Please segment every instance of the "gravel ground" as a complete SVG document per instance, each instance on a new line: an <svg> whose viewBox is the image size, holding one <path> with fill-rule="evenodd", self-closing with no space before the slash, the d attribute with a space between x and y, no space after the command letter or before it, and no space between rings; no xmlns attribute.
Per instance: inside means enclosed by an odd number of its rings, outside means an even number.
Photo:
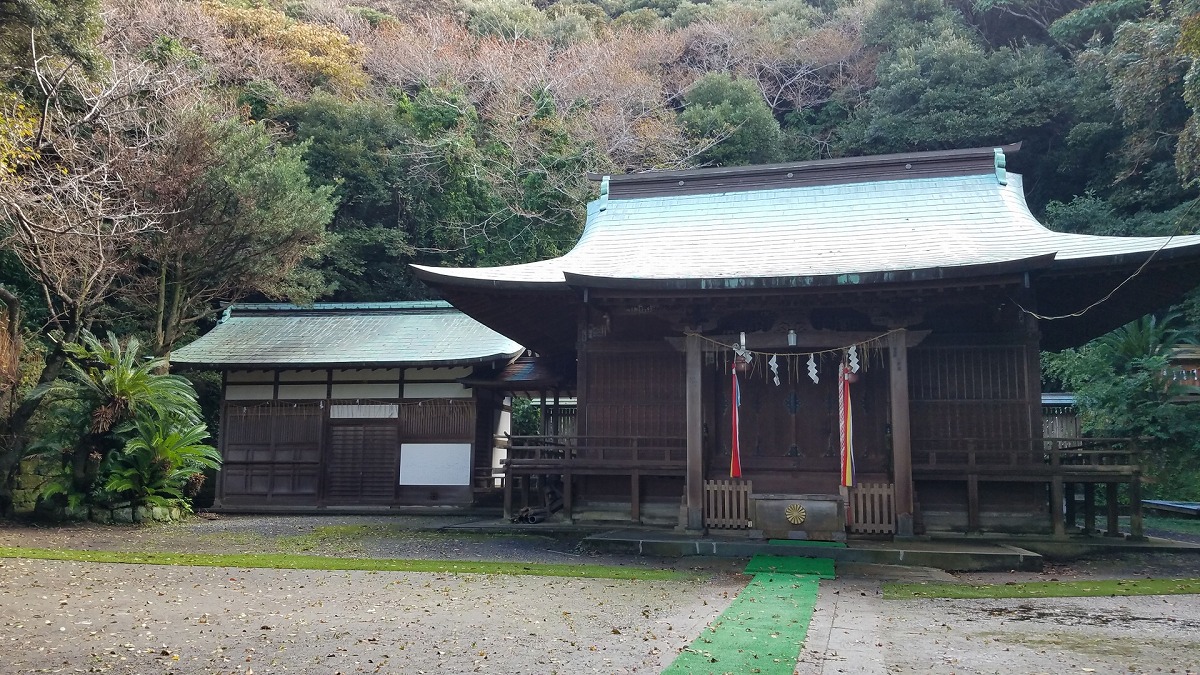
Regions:
<svg viewBox="0 0 1200 675"><path fill-rule="evenodd" d="M694 570L698 578L673 582L584 580L522 576L344 572L148 566L0 559L0 673L60 672L151 673L657 673L729 604L748 579L737 573L745 561L699 558L655 559L589 552L574 540L535 536L485 536L435 529L471 520L457 517L224 517L171 526L121 527L86 525L41 528L0 523L0 546L184 552L300 552L324 555L591 563ZM968 601L930 600L884 601L879 593L883 580L954 580L992 583L1021 580L1200 576L1200 556L1131 554L1049 566L1044 573L966 574L880 566L842 566L837 580L824 583L797 672L803 675L917 672L962 675L970 673L1200 673L1200 601L1194 596L1077 599Z"/></svg>

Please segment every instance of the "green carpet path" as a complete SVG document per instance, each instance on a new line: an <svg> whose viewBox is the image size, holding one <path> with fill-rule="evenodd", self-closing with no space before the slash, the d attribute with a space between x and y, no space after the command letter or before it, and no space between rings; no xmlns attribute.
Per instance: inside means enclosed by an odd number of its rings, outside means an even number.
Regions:
<svg viewBox="0 0 1200 675"><path fill-rule="evenodd" d="M725 611L663 671L663 675L738 674L790 675L794 670L805 639L817 597L819 580L833 577L833 561L829 559L760 555L754 557L745 571L755 577Z"/></svg>

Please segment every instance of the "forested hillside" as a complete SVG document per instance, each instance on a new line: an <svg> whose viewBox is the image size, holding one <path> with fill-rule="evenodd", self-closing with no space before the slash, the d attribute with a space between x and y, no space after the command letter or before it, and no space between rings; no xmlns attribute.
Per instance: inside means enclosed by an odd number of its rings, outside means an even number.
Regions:
<svg viewBox="0 0 1200 675"><path fill-rule="evenodd" d="M560 255L574 243L595 190L585 174L784 161L1025 142L1007 168L1024 174L1031 207L1053 229L1109 234L1164 234L1200 232L1200 65L1200 2L1127 0L56 0L0 0L0 217L5 243L0 259L0 296L8 305L0 367L10 433L22 433L36 405L20 405L22 387L55 379L68 357L57 345L76 341L85 329L140 336L160 356L191 337L229 302L244 299L375 301L426 297L406 268L412 262L490 266Z"/></svg>
<svg viewBox="0 0 1200 675"><path fill-rule="evenodd" d="M1200 50L1200 24L1190 3L1052 0L677 1L375 0L356 5L330 0L276 2L152 0L121 2L2 0L1 63L5 69L2 147L5 224L42 228L72 209L124 211L126 220L111 237L128 239L95 289L50 288L48 311L135 322L164 352L198 315L246 294L299 299L382 300L421 296L404 266L413 260L475 265L524 261L559 254L573 243L593 189L584 174L767 162L1025 141L1011 168L1026 174L1032 206L1052 228L1109 233L1193 231L1200 86L1192 56ZM36 290L56 275L34 249L48 245L17 227L8 243L8 288ZM63 182L95 169L105 171L104 203L46 204L40 198ZM277 192L252 184L254 168L276 172ZM27 312L46 304L43 292L28 294ZM88 277L87 260L64 262ZM166 225L138 231L133 221Z"/></svg>

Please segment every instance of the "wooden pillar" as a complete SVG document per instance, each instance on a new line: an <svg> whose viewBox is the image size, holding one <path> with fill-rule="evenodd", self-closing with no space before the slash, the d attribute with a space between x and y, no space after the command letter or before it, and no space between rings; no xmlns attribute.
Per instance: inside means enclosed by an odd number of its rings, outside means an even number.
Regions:
<svg viewBox="0 0 1200 675"><path fill-rule="evenodd" d="M641 480L639 472L635 469L631 474L631 520L636 523L640 523L641 519Z"/></svg>
<svg viewBox="0 0 1200 675"><path fill-rule="evenodd" d="M1134 475L1130 485L1130 538L1134 540L1140 540L1144 539L1143 517L1142 510L1141 480L1140 473Z"/></svg>
<svg viewBox="0 0 1200 675"><path fill-rule="evenodd" d="M703 530L703 460L702 451L703 427L701 360L702 362L701 339L699 335L689 334L686 338L686 523L683 523L687 530L696 531Z"/></svg>
<svg viewBox="0 0 1200 675"><path fill-rule="evenodd" d="M559 417L561 409L560 408L560 398L559 389L554 390L553 408L551 412L551 432L553 436L558 437L560 434L560 422Z"/></svg>
<svg viewBox="0 0 1200 675"><path fill-rule="evenodd" d="M569 468L563 473L563 515L565 522L569 524L573 523L573 477Z"/></svg>
<svg viewBox="0 0 1200 675"><path fill-rule="evenodd" d="M1076 492L1076 483L1064 483L1065 507L1065 523L1067 529L1074 530L1077 525Z"/></svg>
<svg viewBox="0 0 1200 675"><path fill-rule="evenodd" d="M978 532L982 530L980 517L979 496L979 489L978 474L970 473L967 480L968 486L968 532Z"/></svg>
<svg viewBox="0 0 1200 675"><path fill-rule="evenodd" d="M1058 441L1053 441L1050 458L1052 471L1050 495L1050 511L1053 533L1054 537L1065 537L1065 529L1063 505L1064 497L1064 481L1060 472L1061 458Z"/></svg>
<svg viewBox="0 0 1200 675"><path fill-rule="evenodd" d="M1064 485L1062 476L1052 476L1050 495L1050 510L1053 532L1054 537L1065 537L1065 529L1063 505L1064 495Z"/></svg>
<svg viewBox="0 0 1200 675"><path fill-rule="evenodd" d="M1105 483L1106 490L1107 530L1104 536L1113 537L1117 537L1121 536L1119 528L1119 500L1118 483Z"/></svg>
<svg viewBox="0 0 1200 675"><path fill-rule="evenodd" d="M977 466L977 455L975 443L975 439L968 439L967 444L968 451L967 500L967 532L977 532L982 530L980 514L979 489L979 479Z"/></svg>
<svg viewBox="0 0 1200 675"><path fill-rule="evenodd" d="M505 521L512 521L513 485L514 475L511 465L505 464L503 482L504 482L503 501L503 517Z"/></svg>
<svg viewBox="0 0 1200 675"><path fill-rule="evenodd" d="M1084 500L1084 507L1082 533L1089 535L1095 530L1095 508L1096 504L1095 497L1095 483L1088 482L1084 484L1083 492Z"/></svg>
<svg viewBox="0 0 1200 675"><path fill-rule="evenodd" d="M914 509L911 447L906 330L900 329L888 334L891 416L892 422L893 465L895 490L896 528L896 537L913 537L913 513Z"/></svg>

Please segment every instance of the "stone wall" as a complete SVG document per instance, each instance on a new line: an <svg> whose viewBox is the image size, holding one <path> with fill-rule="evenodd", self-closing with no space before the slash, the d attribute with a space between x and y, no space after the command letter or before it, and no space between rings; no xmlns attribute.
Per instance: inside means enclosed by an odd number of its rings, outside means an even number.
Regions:
<svg viewBox="0 0 1200 675"><path fill-rule="evenodd" d="M46 465L41 457L34 456L26 458L21 461L13 482L12 499L12 506L14 515L20 517L33 515L37 506L38 496L44 486L56 472L55 467Z"/></svg>
<svg viewBox="0 0 1200 675"><path fill-rule="evenodd" d="M128 503L105 506L86 506L76 510L64 509L56 513L50 513L43 507L39 510L38 497L47 482L59 471L58 467L38 456L33 456L22 460L14 480L13 497L13 515L17 517L47 517L66 520L89 520L93 522L122 524L148 522L169 522L182 520L189 512L181 506L160 507L143 506L135 508Z"/></svg>

